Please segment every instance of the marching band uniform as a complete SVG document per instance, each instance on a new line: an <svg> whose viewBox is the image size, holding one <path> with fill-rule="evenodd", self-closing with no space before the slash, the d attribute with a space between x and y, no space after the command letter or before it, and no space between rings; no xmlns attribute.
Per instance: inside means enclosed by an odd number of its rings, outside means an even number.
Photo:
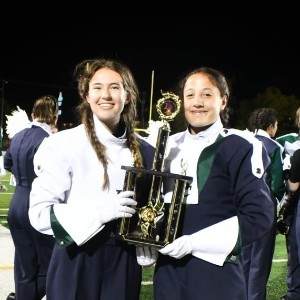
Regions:
<svg viewBox="0 0 300 300"><path fill-rule="evenodd" d="M299 191L298 196L294 205L293 219L287 238L288 262L287 283L288 289L286 295L286 299L300 299L300 284L299 280L300 276L300 237L299 233L300 227L300 212ZM293 153L291 160L291 166L289 176L289 180L294 183L296 182L300 182L300 148Z"/></svg>
<svg viewBox="0 0 300 300"><path fill-rule="evenodd" d="M266 181L271 191L271 196L275 205L272 209L274 216L272 228L266 235L250 244L245 246L242 250L243 267L248 289L248 299L254 300L255 299L266 299L267 289L267 284L271 270L273 257L275 248L277 216L277 205L284 195L286 189L285 185L283 169L283 148L279 143L272 139L268 133L265 130L259 129L255 131L255 137L263 143L271 160L271 164L266 171Z"/></svg>
<svg viewBox="0 0 300 300"><path fill-rule="evenodd" d="M98 137L108 150L108 173L110 180L110 188L102 191L103 166L99 161L86 134L84 124L71 129L59 132L52 136L43 143L36 155L34 163L38 176L33 184L29 214L32 225L42 233L55 236L56 243L49 269L47 280L47 300L70 299L138 299L141 281L141 267L137 262L136 251L135 247L115 238L117 221L113 221L106 223L101 221L101 214L104 214L108 201L117 196L117 191L122 190L126 171L121 169L121 165L132 166L133 162L133 157L127 146L125 133L120 137L113 136L98 118L94 116L95 129ZM141 139L140 144L145 168L151 168L154 154L154 148ZM100 288L104 273L109 275L109 282L105 282L105 290ZM78 147L78 143L84 144L84 147Z"/></svg>
<svg viewBox="0 0 300 300"><path fill-rule="evenodd" d="M300 228L300 220L299 197L293 198L293 202L289 205L288 212L288 216L286 216L286 220L290 225L288 233L286 236L286 245L288 257L287 268L287 277L286 275L287 290L286 295L283 296L282 299L300 299L300 286L299 282L300 274L300 241L298 232ZM299 178L299 150L297 151L300 147L299 134L295 133L291 133L278 137L276 140L284 147L285 161L285 167L288 172L288 177L294 182L300 181ZM294 156L295 152L297 155Z"/></svg>
<svg viewBox="0 0 300 300"><path fill-rule="evenodd" d="M290 134L283 135L279 137L276 138L276 141L282 145L285 149L286 154L293 155L293 152L300 147L299 138L299 134L295 133L288 133Z"/></svg>
<svg viewBox="0 0 300 300"><path fill-rule="evenodd" d="M246 299L246 286L241 262L239 256L242 246L249 244L260 238L270 230L274 220L274 204L270 197L270 191L264 180L264 171L270 162L266 152L259 141L249 132L232 129L224 129L219 118L215 123L205 130L192 136L188 130L171 136L169 142L171 149L165 161L166 171L173 173L184 173L193 177L192 189L183 206L181 222L179 226L176 240L158 251L165 255L173 252L173 257L159 254L154 273L154 295L156 300L169 299L177 300L186 299L202 298L206 300L227 299ZM172 183L168 190L172 190ZM191 155L194 150L196 155Z"/></svg>
<svg viewBox="0 0 300 300"><path fill-rule="evenodd" d="M4 165L6 170L12 172L16 181L16 185L14 194L10 204L8 215L8 224L15 247L14 268L15 287L16 297L19 300L32 300L41 299L45 295L46 287L46 275L54 244L54 238L40 233L31 226L28 214L30 192L33 180L36 176L34 171L33 162L34 155L37 149L43 140L51 134L51 128L45 123L39 123L34 121L31 126L15 134L11 140L10 145L5 154L4 159Z"/></svg>
<svg viewBox="0 0 300 300"><path fill-rule="evenodd" d="M285 174L286 179L287 179L291 165L290 160L296 150L300 148L300 140L299 138L300 134L300 130L299 133L291 133L280 136L276 138L276 142L277 142L284 148L283 157L283 170Z"/></svg>

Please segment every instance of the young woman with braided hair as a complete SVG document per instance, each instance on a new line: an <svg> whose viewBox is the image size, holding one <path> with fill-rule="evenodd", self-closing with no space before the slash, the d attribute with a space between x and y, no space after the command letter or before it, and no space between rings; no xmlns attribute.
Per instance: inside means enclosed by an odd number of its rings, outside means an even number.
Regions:
<svg viewBox="0 0 300 300"><path fill-rule="evenodd" d="M285 183L283 169L283 147L274 139L278 128L277 113L273 108L258 108L251 113L249 120L249 129L253 131L257 139L260 140L266 149L271 162L269 166L266 170L266 177L265 179L271 191L270 195L274 202L273 211L272 210L274 216L271 230L261 238L242 248L242 254L243 268L247 286L248 300L265 300L267 292L267 285L272 265L273 256L275 248L275 243L277 230L276 226L277 222L277 205L281 200L285 192Z"/></svg>
<svg viewBox="0 0 300 300"><path fill-rule="evenodd" d="M136 118L136 105L138 98L138 89L132 73L127 66L115 60L102 59L84 60L76 66L75 73L78 84L78 90L81 100L78 109L82 124L74 128L62 131L54 135L43 143L35 157L35 167L38 176L33 184L29 214L32 225L40 232L55 236L56 242L49 268L46 295L48 300L68 299L72 300L139 299L142 270L137 260L136 247L119 240L115 236L117 223L116 219L124 217L129 218L135 213L136 201L132 199L133 191L118 192L123 189L125 170L120 169L122 165L151 169L155 149L134 133L133 125Z"/></svg>

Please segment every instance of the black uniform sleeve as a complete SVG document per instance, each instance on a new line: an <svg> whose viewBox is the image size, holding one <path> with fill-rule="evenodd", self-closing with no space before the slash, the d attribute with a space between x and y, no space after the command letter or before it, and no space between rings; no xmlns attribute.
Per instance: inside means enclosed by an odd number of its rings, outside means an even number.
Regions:
<svg viewBox="0 0 300 300"><path fill-rule="evenodd" d="M289 176L289 180L294 183L299 182L300 182L300 149L296 150L291 158L291 166Z"/></svg>

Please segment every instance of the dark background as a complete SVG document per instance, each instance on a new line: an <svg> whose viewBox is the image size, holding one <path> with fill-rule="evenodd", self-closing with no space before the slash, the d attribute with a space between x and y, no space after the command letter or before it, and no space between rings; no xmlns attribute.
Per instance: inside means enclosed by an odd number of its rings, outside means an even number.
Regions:
<svg viewBox="0 0 300 300"><path fill-rule="evenodd" d="M184 72L194 67L209 66L221 70L231 83L232 91L231 104L236 107L241 99L251 99L264 92L267 87L277 87L285 94L300 97L299 71L300 63L299 55L300 51L299 38L300 20L298 10L283 4L277 8L244 6L240 11L232 10L228 12L220 10L216 12L214 7L205 8L200 4L183 9L181 18L168 13L158 18L146 19L147 8L135 18L127 16L125 10L121 18L115 12L113 7L106 9L90 5L61 10L48 7L37 13L19 10L6 13L2 10L1 30L0 74L3 108L3 112L7 114L18 105L29 113L35 98L45 94L52 94L57 97L59 92L63 93L62 115L59 122L74 122L74 109L78 102L78 98L72 75L76 64L84 59L100 57L111 57L120 59L131 68L136 78L144 104L139 110L144 123L148 120L150 103L152 75L154 70L153 93L153 103L161 97L160 90L166 91L172 88Z"/></svg>

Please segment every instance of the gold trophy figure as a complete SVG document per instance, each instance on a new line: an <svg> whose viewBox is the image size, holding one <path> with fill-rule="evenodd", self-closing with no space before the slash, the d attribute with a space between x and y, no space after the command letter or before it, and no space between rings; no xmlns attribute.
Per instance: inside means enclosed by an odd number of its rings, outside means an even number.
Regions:
<svg viewBox="0 0 300 300"><path fill-rule="evenodd" d="M123 218L119 221L117 236L121 239L135 244L148 245L163 247L175 239L181 211L182 203L187 194L193 179L188 176L163 172L164 159L169 135L170 131L168 122L174 119L180 109L180 105L181 101L178 96L170 92L162 93L163 97L158 101L156 106L159 116L164 123L159 129L156 145L156 149L151 170L146 170L122 165L122 169L126 170L124 185L123 190L135 190L135 199L137 202L137 213L131 218ZM174 185L171 203L167 205L163 203L162 186L164 180L168 180L168 178L174 180Z"/></svg>

